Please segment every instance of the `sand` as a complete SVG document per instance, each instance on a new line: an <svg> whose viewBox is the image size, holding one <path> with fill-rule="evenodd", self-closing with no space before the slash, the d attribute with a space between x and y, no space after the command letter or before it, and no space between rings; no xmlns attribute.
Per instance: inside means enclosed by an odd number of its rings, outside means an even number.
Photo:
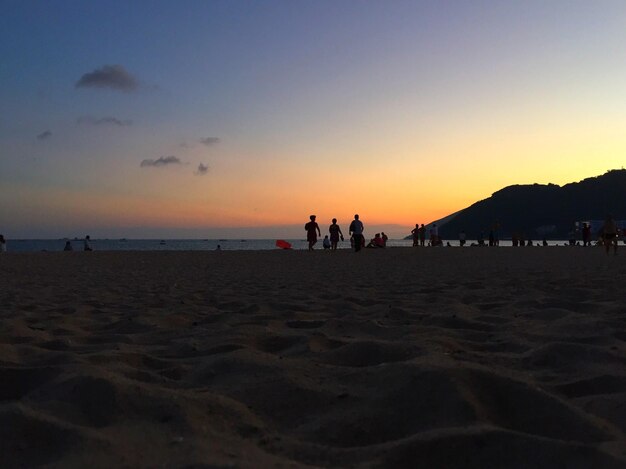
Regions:
<svg viewBox="0 0 626 469"><path fill-rule="evenodd" d="M0 453L2 467L253 467L626 468L626 250L615 258L596 248L421 248L331 252L278 251L256 252L138 252L2 253L0 257Z"/></svg>

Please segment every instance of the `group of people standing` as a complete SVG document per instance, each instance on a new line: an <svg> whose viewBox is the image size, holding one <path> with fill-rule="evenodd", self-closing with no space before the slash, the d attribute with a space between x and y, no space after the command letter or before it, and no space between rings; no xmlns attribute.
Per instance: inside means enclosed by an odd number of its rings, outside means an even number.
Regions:
<svg viewBox="0 0 626 469"><path fill-rule="evenodd" d="M351 244L355 252L360 251L362 247L366 247L363 234L364 230L364 226L357 213L349 226L349 232ZM327 249L336 250L339 240L344 241L344 236L340 227L337 223L337 219L333 218L331 224L328 229L329 235L326 235L323 241L323 246ZM307 233L308 249L310 251L314 250L314 246L317 242L319 235L321 238L321 231L317 222L315 215L311 215L309 222L305 224L304 228ZM388 237L384 233L376 233L375 237L371 240L367 247L385 247Z"/></svg>
<svg viewBox="0 0 626 469"><path fill-rule="evenodd" d="M411 230L413 242L414 247L426 245L426 236L427 230L424 224L416 223L415 228ZM443 244L443 240L439 236L438 227L436 223L433 223L430 228L429 233L429 246L438 246Z"/></svg>
<svg viewBox="0 0 626 469"><path fill-rule="evenodd" d="M90 236L88 235L84 238L83 245L83 250L86 251L92 251ZM63 250L66 251L73 251L72 243L68 240L67 240Z"/></svg>

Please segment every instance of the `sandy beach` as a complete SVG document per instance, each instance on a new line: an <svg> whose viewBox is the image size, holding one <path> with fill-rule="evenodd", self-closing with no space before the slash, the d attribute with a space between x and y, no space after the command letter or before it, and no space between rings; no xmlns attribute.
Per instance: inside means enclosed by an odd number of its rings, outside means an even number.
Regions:
<svg viewBox="0 0 626 469"><path fill-rule="evenodd" d="M626 249L617 258L597 248L428 248L325 252L283 251L253 252L126 252L4 253L0 256L0 450L3 467L252 467L623 468L626 458Z"/></svg>

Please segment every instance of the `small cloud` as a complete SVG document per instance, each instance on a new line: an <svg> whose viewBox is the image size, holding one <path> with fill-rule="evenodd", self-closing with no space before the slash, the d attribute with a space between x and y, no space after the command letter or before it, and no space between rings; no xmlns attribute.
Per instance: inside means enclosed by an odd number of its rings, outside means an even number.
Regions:
<svg viewBox="0 0 626 469"><path fill-rule="evenodd" d="M52 132L48 130L45 131L37 135L37 140L42 141L47 139L51 137L52 136Z"/></svg>
<svg viewBox="0 0 626 469"><path fill-rule="evenodd" d="M208 173L209 168L208 166L203 164L204 163L200 163L198 166L197 171L194 172L194 174L199 175L204 175Z"/></svg>
<svg viewBox="0 0 626 469"><path fill-rule="evenodd" d="M212 146L217 144L220 140L219 138L215 137L206 137L206 138L199 139L201 143L207 146Z"/></svg>
<svg viewBox="0 0 626 469"><path fill-rule="evenodd" d="M153 159L145 159L140 163L140 167L164 167L172 165L178 165L182 164L181 160L175 156L167 156L165 157L161 157L155 160Z"/></svg>
<svg viewBox="0 0 626 469"><path fill-rule="evenodd" d="M136 90L139 86L137 79L132 75L121 65L104 65L104 66L89 73L83 74L81 78L76 82L75 87L109 88L127 92Z"/></svg>
<svg viewBox="0 0 626 469"><path fill-rule="evenodd" d="M96 118L92 116L83 116L77 119L77 123L83 125L92 125L94 126L107 125L123 127L132 125L132 120L121 120L117 118L113 117L108 117Z"/></svg>

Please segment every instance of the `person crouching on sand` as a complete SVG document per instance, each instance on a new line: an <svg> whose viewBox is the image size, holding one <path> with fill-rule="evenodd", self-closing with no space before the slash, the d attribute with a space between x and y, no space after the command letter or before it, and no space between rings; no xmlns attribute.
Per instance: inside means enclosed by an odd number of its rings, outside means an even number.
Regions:
<svg viewBox="0 0 626 469"><path fill-rule="evenodd" d="M316 216L311 214L310 221L304 227L307 233L308 248L309 252L313 250L313 246L316 244L318 235L321 236L321 232L318 225L315 220L316 220Z"/></svg>
<svg viewBox="0 0 626 469"><path fill-rule="evenodd" d="M384 246L383 240L380 235L379 233L376 233L373 239L372 238L367 246L367 248L383 248Z"/></svg>

